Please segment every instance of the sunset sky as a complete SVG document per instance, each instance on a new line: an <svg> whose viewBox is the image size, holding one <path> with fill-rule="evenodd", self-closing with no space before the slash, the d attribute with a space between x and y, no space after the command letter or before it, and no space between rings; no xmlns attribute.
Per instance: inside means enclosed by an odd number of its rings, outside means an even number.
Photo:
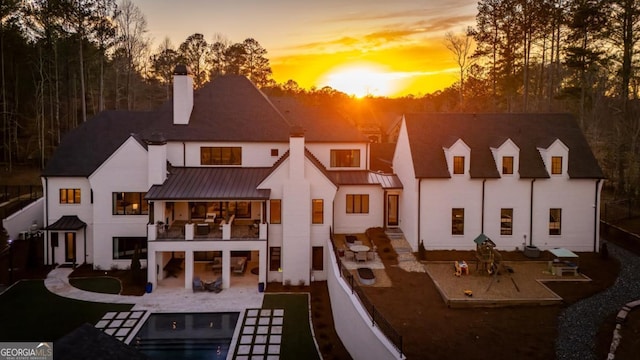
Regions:
<svg viewBox="0 0 640 360"><path fill-rule="evenodd" d="M176 47L193 33L201 33L211 42L215 34L221 34L232 42L240 42L250 37L255 39L267 50L275 81L283 83L292 78L303 88L329 86L354 95L370 94L388 96L414 95L427 94L456 82L456 65L451 54L444 46L443 39L445 31L462 32L467 26L475 24L477 0L334 0L312 1L288 0L244 0L228 1L191 0L185 1L163 0L132 0L145 14L154 48L167 36Z"/></svg>

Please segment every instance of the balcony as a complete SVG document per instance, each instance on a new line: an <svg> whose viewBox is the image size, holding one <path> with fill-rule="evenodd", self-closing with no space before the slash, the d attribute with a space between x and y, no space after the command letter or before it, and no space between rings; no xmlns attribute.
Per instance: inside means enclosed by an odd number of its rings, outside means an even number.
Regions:
<svg viewBox="0 0 640 360"><path fill-rule="evenodd" d="M255 240L267 238L267 224L258 222L254 220L236 220L231 223L199 222L176 221L168 226L164 224L148 224L148 240L152 241L155 240L161 241L192 240Z"/></svg>

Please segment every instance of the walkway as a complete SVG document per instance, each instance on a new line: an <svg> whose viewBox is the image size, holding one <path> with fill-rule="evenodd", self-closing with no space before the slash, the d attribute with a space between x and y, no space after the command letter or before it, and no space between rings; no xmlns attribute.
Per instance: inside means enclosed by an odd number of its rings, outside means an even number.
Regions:
<svg viewBox="0 0 640 360"><path fill-rule="evenodd" d="M619 276L613 286L600 293L571 305L560 314L559 321L558 337L556 341L556 357L561 360L570 359L583 360L596 359L594 348L596 335L601 325L607 317L618 312L626 303L640 298L640 257L621 248L611 243L607 243L609 254L619 260L621 266Z"/></svg>
<svg viewBox="0 0 640 360"><path fill-rule="evenodd" d="M203 292L194 293L191 289L158 287L151 293L147 293L142 296L129 296L97 293L81 290L70 285L68 277L74 269L67 268L56 268L50 272L45 280L45 287L53 293L64 297L86 301L110 303L134 304L133 310L139 310L155 312L210 312L243 311L249 308L261 308L264 294L257 291L256 287L234 287L226 289L219 293Z"/></svg>

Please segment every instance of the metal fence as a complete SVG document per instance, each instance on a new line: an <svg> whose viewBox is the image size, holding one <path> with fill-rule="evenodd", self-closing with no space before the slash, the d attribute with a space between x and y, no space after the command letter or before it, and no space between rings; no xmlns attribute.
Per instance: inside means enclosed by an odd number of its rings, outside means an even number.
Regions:
<svg viewBox="0 0 640 360"><path fill-rule="evenodd" d="M402 336L376 308L366 294L361 286L357 282L353 274L352 274L342 265L334 239L333 231L331 231L330 236L334 254L336 254L337 265L341 276L349 286L352 292L356 296L371 318L372 326L377 326L380 330L396 348L402 357L403 351L403 340Z"/></svg>
<svg viewBox="0 0 640 360"><path fill-rule="evenodd" d="M34 185L19 186L1 185L0 188L0 219L3 219L20 210L43 196L42 186Z"/></svg>
<svg viewBox="0 0 640 360"><path fill-rule="evenodd" d="M607 201L603 203L602 214L602 220L603 220L609 223L615 223L619 221L636 217L640 217L640 210L638 206L637 202L632 199L622 199L616 200Z"/></svg>

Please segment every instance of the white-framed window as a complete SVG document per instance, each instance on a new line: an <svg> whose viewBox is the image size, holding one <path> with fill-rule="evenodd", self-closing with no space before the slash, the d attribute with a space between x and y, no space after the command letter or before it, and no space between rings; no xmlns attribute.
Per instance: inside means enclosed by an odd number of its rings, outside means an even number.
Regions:
<svg viewBox="0 0 640 360"><path fill-rule="evenodd" d="M558 208L551 208L549 214L549 235L561 235L561 227L562 209Z"/></svg>
<svg viewBox="0 0 640 360"><path fill-rule="evenodd" d="M361 213L359 214L369 213L369 194L346 194L346 213L350 214Z"/></svg>
<svg viewBox="0 0 640 360"><path fill-rule="evenodd" d="M505 156L503 157L502 158L502 174L510 175L514 173L514 157L512 156Z"/></svg>
<svg viewBox="0 0 640 360"><path fill-rule="evenodd" d="M513 209L511 208L502 208L501 211L500 216L501 214L500 223L500 234L503 235L512 235L513 227Z"/></svg>
<svg viewBox="0 0 640 360"><path fill-rule="evenodd" d="M562 156L552 156L551 161L551 172L553 175L557 175L562 174L563 163L563 159Z"/></svg>
<svg viewBox="0 0 640 360"><path fill-rule="evenodd" d="M465 157L463 156L454 156L453 159L453 174L464 174L465 166Z"/></svg>
<svg viewBox="0 0 640 360"><path fill-rule="evenodd" d="M464 235L464 208L453 208L452 211L452 235Z"/></svg>

